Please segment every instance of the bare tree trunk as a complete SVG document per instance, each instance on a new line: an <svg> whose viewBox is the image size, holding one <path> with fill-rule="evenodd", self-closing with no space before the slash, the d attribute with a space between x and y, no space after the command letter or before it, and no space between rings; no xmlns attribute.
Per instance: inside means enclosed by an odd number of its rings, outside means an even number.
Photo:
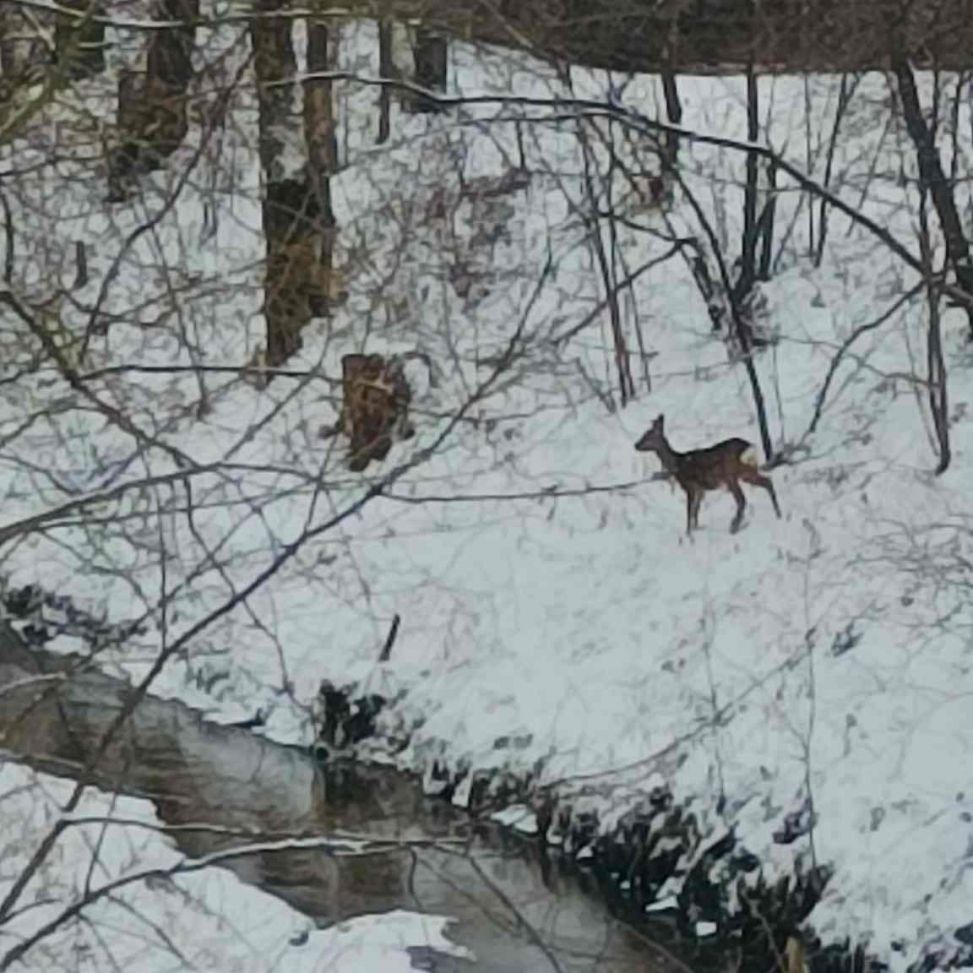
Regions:
<svg viewBox="0 0 973 973"><path fill-rule="evenodd" d="M630 358L625 339L615 280L613 252L610 259L603 242L599 214L600 206L592 174L597 168L593 163L591 146L583 123L578 126L578 136L582 147L584 171L584 182L588 205L588 213L584 216L604 285L614 346L616 367L618 371L620 400L623 408L635 394L634 381L631 372ZM614 218L609 196L607 219L611 222ZM611 169L608 174L609 187L612 176ZM612 167L616 158L612 150Z"/></svg>
<svg viewBox="0 0 973 973"><path fill-rule="evenodd" d="M757 227L757 233L761 243L760 259L758 273L758 278L763 281L769 281L771 276L772 254L772 249L775 221L777 193L777 172L776 167L772 162L768 167L768 196Z"/></svg>
<svg viewBox="0 0 973 973"><path fill-rule="evenodd" d="M158 0L154 18L161 22L177 22L178 26L153 31L149 38L146 73L123 72L119 80L117 121L120 143L112 152L109 165L109 201L122 201L127 198L132 182L137 175L160 167L181 144L188 130L186 96L193 76L192 55L195 39L195 23L198 18L198 0Z"/></svg>
<svg viewBox="0 0 973 973"><path fill-rule="evenodd" d="M198 0L158 0L157 19L164 22L173 22L179 25L154 32L150 38L147 56L147 72L150 77L158 80L168 88L183 94L187 91L193 75L192 66L192 56L195 39L195 26L199 13Z"/></svg>
<svg viewBox="0 0 973 973"><path fill-rule="evenodd" d="M34 31L21 11L12 3L0 3L0 76L11 88L21 83L31 68L43 66L46 60L43 50L41 40L34 35ZM41 15L37 14L39 20Z"/></svg>
<svg viewBox="0 0 973 973"><path fill-rule="evenodd" d="M829 188L833 167L834 158L840 126L858 82L860 76L854 75L849 82L849 73L843 73L841 79L837 106L831 134L828 146L824 178L822 184L825 189ZM819 225L819 232L814 260L815 267L820 267L827 235L827 217L828 209L827 202L823 197L820 202Z"/></svg>
<svg viewBox="0 0 973 973"><path fill-rule="evenodd" d="M743 207L744 222L738 268L729 293L736 333L742 354L749 355L751 349L767 343L754 326L754 288L757 278L757 251L761 236L766 235L761 257L761 269L769 270L769 249L773 230L774 200L770 197L758 221L757 210L759 189L760 161L757 152L748 151L746 159L746 177ZM752 63L747 68L747 133L749 142L756 143L759 135L759 92L757 76Z"/></svg>
<svg viewBox="0 0 973 973"><path fill-rule="evenodd" d="M737 342L751 388L766 463L775 464L778 458L774 451L767 418L765 401L754 361L754 345L750 323L745 317L739 304L734 298L732 285L725 261L720 250L717 235L695 196L685 182L679 178L681 192L691 207L704 230L719 272L722 294L717 289L711 278L704 259L702 248L696 246L698 257L692 261L694 276L706 301L711 320L715 330L720 330L725 316L725 304L729 306L730 318L733 330L733 339Z"/></svg>
<svg viewBox="0 0 973 973"><path fill-rule="evenodd" d="M264 287L265 299L264 310L267 330L266 363L271 368L278 367L302 347L301 332L313 316L317 302L330 284L330 275L322 282L321 229L323 219L315 195L304 178L286 178L266 185L262 210L267 252Z"/></svg>
<svg viewBox="0 0 973 973"><path fill-rule="evenodd" d="M682 117L682 109L678 92L676 76L673 70L668 67L662 71L661 77L666 107L667 119L670 124L677 126L681 125ZM678 162L679 137L673 133L667 133L665 141L664 164L663 168L674 168Z"/></svg>
<svg viewBox="0 0 973 973"><path fill-rule="evenodd" d="M307 222L305 227L314 234L306 243L316 251L317 272L309 281L309 304L312 314L327 314L333 294L333 253L336 230L336 223L332 206L330 178L337 170L338 159L333 100L333 84L329 79L310 78L304 84L304 130L308 161L308 188L314 200L315 223ZM309 76L327 72L331 66L329 30L326 21L309 18L307 28L307 68Z"/></svg>
<svg viewBox="0 0 973 973"><path fill-rule="evenodd" d="M379 76L383 79L392 79L395 75L392 47L392 26L389 21L379 22L378 32L379 52ZM387 85L382 85L379 90L379 123L377 139L377 144L383 144L389 139L390 131L391 88Z"/></svg>
<svg viewBox="0 0 973 973"><path fill-rule="evenodd" d="M287 81L295 76L296 64L291 35L291 20L281 15L285 0L257 0L250 30L257 86L258 116L258 146L264 184L262 219L267 251L264 284L264 311L266 323L266 365L272 368L279 366L302 347L301 331L311 318L308 281L317 269L317 252L308 242L314 238L306 224L317 217L317 200L309 191L304 173L287 171L296 161L288 158L287 150L294 143L297 120L294 85Z"/></svg>
<svg viewBox="0 0 973 973"><path fill-rule="evenodd" d="M933 279L932 249L930 244L926 202L927 193L923 188L920 206L920 250L925 272L929 317L927 336L927 357L929 406L939 451L939 459L935 473L940 476L948 467L951 460L948 411L947 375L942 348L940 314L940 289Z"/></svg>
<svg viewBox="0 0 973 973"><path fill-rule="evenodd" d="M21 46L15 38L16 34L26 28L23 18L8 2L0 6L0 76L7 84L12 84L19 80L26 59L21 55Z"/></svg>
<svg viewBox="0 0 973 973"><path fill-rule="evenodd" d="M973 266L968 242L956 206L951 185L944 172L933 134L923 115L912 70L904 54L898 52L893 58L892 63L907 129L916 149L920 180L931 196L944 234L948 261L954 272L958 286L973 299ZM973 308L967 303L966 308L971 338L973 338Z"/></svg>
<svg viewBox="0 0 973 973"><path fill-rule="evenodd" d="M296 114L294 84L285 82L296 74L296 64L291 35L291 20L284 16L274 16L284 11L284 0L255 0L255 18L251 21L250 30L257 87L258 109L258 140L261 165L269 184L284 177L282 154L289 141Z"/></svg>
<svg viewBox="0 0 973 973"><path fill-rule="evenodd" d="M749 293L756 278L755 261L757 238L757 206L759 167L759 160L755 152L748 152L746 162L746 178L744 202L744 225L741 246L741 260L739 274L734 284L734 299L739 305ZM759 134L759 125L758 82L752 63L747 68L747 138L751 143L756 142Z"/></svg>
<svg viewBox="0 0 973 973"><path fill-rule="evenodd" d="M415 84L430 91L445 92L447 88L448 56L447 40L419 27L416 31L414 47ZM421 95L416 95L412 107L416 112L429 113L443 111L442 106L434 99Z"/></svg>
<svg viewBox="0 0 973 973"><path fill-rule="evenodd" d="M79 17L65 13L58 15L55 28L55 47L57 62L66 79L77 79L97 74L105 70L105 24L94 18L104 12L98 0L65 0L63 7L83 15Z"/></svg>

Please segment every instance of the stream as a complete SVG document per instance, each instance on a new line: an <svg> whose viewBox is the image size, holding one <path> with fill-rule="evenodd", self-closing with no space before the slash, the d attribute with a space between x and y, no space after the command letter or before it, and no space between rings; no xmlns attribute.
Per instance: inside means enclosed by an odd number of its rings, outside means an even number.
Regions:
<svg viewBox="0 0 973 973"><path fill-rule="evenodd" d="M388 768L343 762L325 768L302 750L270 742L245 729L213 723L180 702L148 697L139 704L88 782L100 788L151 801L160 820L170 826L200 822L254 832L244 840L278 839L292 835L357 835L387 841L362 856L333 856L319 849L262 850L212 866L230 869L243 881L274 895L323 927L356 916L400 910L456 917L447 937L471 951L476 962L425 950L412 956L414 968L439 971L585 971L667 973L687 969L645 935L613 917L594 889L585 889L585 879L531 842L493 825L478 823L445 801L425 797L413 777ZM124 703L129 685L92 669L79 667L66 678L18 686L27 676L71 671L79 658L25 650L13 631L0 621L0 745L9 757L56 776L79 779L88 755ZM185 855L194 859L241 843L241 837L204 830L173 832L168 839Z"/></svg>

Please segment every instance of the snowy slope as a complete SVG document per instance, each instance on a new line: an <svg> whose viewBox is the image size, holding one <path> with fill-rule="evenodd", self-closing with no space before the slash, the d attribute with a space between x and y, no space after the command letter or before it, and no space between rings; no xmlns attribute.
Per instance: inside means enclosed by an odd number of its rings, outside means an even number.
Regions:
<svg viewBox="0 0 973 973"><path fill-rule="evenodd" d="M602 774L601 810L608 821L661 779L717 834L730 824L771 875L790 873L796 856L833 864L837 874L811 919L821 937L863 939L896 969L905 969L928 943L971 920L968 870L972 782L968 759L970 670L969 352L959 312L944 315L953 436L953 466L937 479L924 389L926 316L921 294L860 338L837 371L815 432L807 433L833 354L854 329L880 316L918 281L873 235L832 212L822 266L808 259L807 203L783 178L776 223L786 241L765 298L778 343L757 361L774 440L794 448L793 461L773 472L785 517L777 522L765 495L751 496L745 530L730 536L731 498L709 495L693 542L685 540L683 502L632 443L659 412L682 450L736 434L759 441L744 368L731 363L679 254L641 275L620 304L632 350L636 320L649 353L650 389L637 362L638 399L613 413L604 404L617 383L606 311L568 340L558 340L595 311L605 292L585 231L584 163L575 120L522 127L531 184L499 209L430 216L437 189L458 192L458 176L497 175L518 156L515 107L489 103L438 119L396 115L392 147L373 148L375 89L345 84L339 87L345 168L334 185L351 298L331 322L313 325L294 368L320 369L332 381L278 379L260 395L232 374L106 374L90 386L147 432L211 469L193 474L191 521L181 483L148 483L6 548L10 584L35 581L87 600L117 621L151 611L151 633L105 661L140 679L158 651L251 581L305 529L349 509L370 482L343 469L340 449L315 437L333 417L340 356L353 349L426 351L441 372L434 387L415 369L418 439L397 446L376 478L409 461L382 495L302 547L244 603L209 626L163 671L154 688L233 720L270 707L269 734L284 740L310 740L309 709L321 677L397 697L388 726L412 731L401 762L534 771L570 799L582 775ZM105 305L121 317L90 346L88 369L123 364L237 365L261 338L259 213L252 90L243 88L170 212L127 249ZM48 369L2 386L4 524L65 503L70 491L92 492L176 471L173 457L157 445L139 450L95 408L67 412L68 388ZM903 134L885 128L889 88L878 74L860 82L835 153L833 188L917 252L913 156ZM92 302L123 240L164 198L153 193L108 219L76 180L25 174L17 189L37 206L19 241L20 284L37 298L75 238L91 244L92 282L78 300ZM765 81L766 141L820 179L839 79ZM731 255L739 241L744 157L733 149L684 144L683 175ZM701 228L679 191L667 217L639 205L617 173L612 199L633 225L617 224L617 250L629 273ZM525 60L461 47L451 53L458 91L547 97L563 91L553 77ZM680 80L686 129L740 138L746 133L742 78ZM341 43L347 67L372 73L373 34L348 25ZM624 103L653 117L662 98L653 79L636 79L620 94ZM773 840L786 814L813 808L814 831L785 846ZM464 300L448 281L456 269L484 274L482 300ZM654 165L647 140L628 143L615 125L616 150L636 168ZM605 98L606 77L572 73L575 96ZM197 149L189 143L153 183L175 185ZM390 663L374 661L394 612L404 620ZM18 150L24 165L54 134L48 118ZM518 333L516 365L494 379L492 361ZM102 104L108 89L97 80L83 91L87 110ZM476 224L505 228L495 244L474 241ZM63 325L80 334L87 315L65 307ZM241 55L223 35L199 56L212 63L217 46ZM32 408L48 414L8 441ZM605 152L593 146L600 180L609 174ZM210 409L195 419L201 380ZM515 497L554 487L570 495Z"/></svg>

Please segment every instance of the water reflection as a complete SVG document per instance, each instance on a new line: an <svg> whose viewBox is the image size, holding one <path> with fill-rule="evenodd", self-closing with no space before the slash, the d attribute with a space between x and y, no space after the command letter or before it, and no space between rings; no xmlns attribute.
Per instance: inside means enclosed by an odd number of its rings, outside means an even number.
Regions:
<svg viewBox="0 0 973 973"><path fill-rule="evenodd" d="M474 953L476 963L436 954L413 955L420 969L504 971L685 971L687 967L670 960L640 934L621 923L556 865L542 868L536 848L529 843L504 838L496 829L477 826L443 802L424 798L410 777L383 768L333 767L326 773L301 751L271 743L241 729L210 723L182 704L149 698L141 704L100 763L92 782L103 788L149 799L167 826L208 825L172 831L171 839L184 854L195 858L247 842L297 835L354 836L381 840L363 855L337 855L320 848L268 848L221 863L244 881L262 888L324 926L357 915L403 909L457 917L448 935ZM66 668L64 658L26 653L12 632L0 623L0 730L4 749L30 765L57 775L78 778L86 758L125 701L126 685L94 671L73 672L67 679L23 684L26 676Z"/></svg>

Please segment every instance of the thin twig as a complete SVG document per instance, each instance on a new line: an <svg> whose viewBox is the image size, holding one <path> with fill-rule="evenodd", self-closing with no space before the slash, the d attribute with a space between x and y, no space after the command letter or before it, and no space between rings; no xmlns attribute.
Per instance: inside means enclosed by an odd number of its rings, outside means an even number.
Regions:
<svg viewBox="0 0 973 973"><path fill-rule="evenodd" d="M864 334L877 328L891 318L900 308L923 290L927 285L926 280L922 280L902 295L879 317L855 329L841 345L832 359L824 382L816 397L815 406L811 421L803 437L806 438L814 433L820 420L827 394L837 369L851 345Z"/></svg>
<svg viewBox="0 0 973 973"><path fill-rule="evenodd" d="M401 619L400 615L396 613L393 618L392 623L381 652L379 656L379 662L387 662L390 657L392 648L394 644L398 631Z"/></svg>

